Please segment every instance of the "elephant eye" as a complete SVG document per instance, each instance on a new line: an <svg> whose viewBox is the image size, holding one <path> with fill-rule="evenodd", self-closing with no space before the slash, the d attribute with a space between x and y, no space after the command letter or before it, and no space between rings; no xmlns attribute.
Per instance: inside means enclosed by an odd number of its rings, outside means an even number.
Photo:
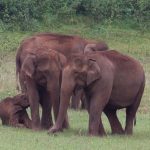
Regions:
<svg viewBox="0 0 150 150"><path fill-rule="evenodd" d="M93 61L96 62L96 60L90 58L89 61Z"/></svg>

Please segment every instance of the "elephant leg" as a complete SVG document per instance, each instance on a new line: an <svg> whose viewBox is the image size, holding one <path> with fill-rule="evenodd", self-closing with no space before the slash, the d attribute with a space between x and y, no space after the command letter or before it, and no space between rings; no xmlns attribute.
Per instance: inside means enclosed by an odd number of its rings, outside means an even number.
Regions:
<svg viewBox="0 0 150 150"><path fill-rule="evenodd" d="M119 120L118 119L116 112L116 110L114 109L104 109L104 113L105 113L110 123L111 128L112 132L112 134L123 134L124 132L124 131Z"/></svg>
<svg viewBox="0 0 150 150"><path fill-rule="evenodd" d="M101 105L100 101L101 101L98 96L94 96L94 97L90 99L90 103L89 118L89 134L93 136L94 134L94 136L98 136L98 135L102 136L106 134L103 126L102 121L102 120L98 118L100 117L101 119L101 117L103 109L103 105Z"/></svg>
<svg viewBox="0 0 150 150"><path fill-rule="evenodd" d="M97 88L95 86L95 90L93 90L92 96L89 100L90 105L90 109L89 116L90 114L89 123L89 133L92 135L98 135L102 136L106 135L105 129L104 129L101 117L103 111L109 100L111 92L111 88L110 88L106 86L105 88L101 87Z"/></svg>
<svg viewBox="0 0 150 150"><path fill-rule="evenodd" d="M82 97L82 100L84 98L84 102L86 105L85 109L88 111L88 115L90 112L90 99L88 95L86 95L88 94L84 92L84 97Z"/></svg>
<svg viewBox="0 0 150 150"><path fill-rule="evenodd" d="M130 106L126 108L126 123L125 130L125 134L127 134L131 135L133 132L133 128L134 122L136 115L137 110L140 104L144 89L145 85L145 83L144 81L140 88L135 100L133 104Z"/></svg>
<svg viewBox="0 0 150 150"><path fill-rule="evenodd" d="M100 116L100 118L99 131L99 135L102 136L106 135L105 130L103 126L102 120Z"/></svg>
<svg viewBox="0 0 150 150"><path fill-rule="evenodd" d="M101 136L105 135L105 133L103 125L101 119L99 120L100 115L101 117L102 111L98 109L96 109L90 108L89 119L89 134L93 136L96 136L101 135Z"/></svg>
<svg viewBox="0 0 150 150"><path fill-rule="evenodd" d="M126 110L126 123L125 130L125 134L132 134L133 132L133 126L136 112L132 107L128 107Z"/></svg>
<svg viewBox="0 0 150 150"><path fill-rule="evenodd" d="M22 117L21 115L21 119L26 128L27 128L31 129L32 127L31 121L26 111L24 111Z"/></svg>
<svg viewBox="0 0 150 150"><path fill-rule="evenodd" d="M79 106L81 95L78 93L74 94L76 95L73 94L71 100L71 108L76 110L77 108L78 110Z"/></svg>
<svg viewBox="0 0 150 150"><path fill-rule="evenodd" d="M43 91L42 95L40 100L42 101L41 104L42 108L42 112L41 125L43 129L49 129L53 124L51 110L52 106L50 98L50 93L46 91Z"/></svg>
<svg viewBox="0 0 150 150"><path fill-rule="evenodd" d="M127 107L126 112L126 123L125 130L125 134L131 135L133 133L133 129L134 121L135 119L138 106L135 104L134 105Z"/></svg>
<svg viewBox="0 0 150 150"><path fill-rule="evenodd" d="M23 123L19 123L19 114L12 114L14 115L10 116L9 125L14 127L23 128L25 127Z"/></svg>
<svg viewBox="0 0 150 150"><path fill-rule="evenodd" d="M15 126L13 127L22 128L26 128L26 126L22 123L18 123L12 126Z"/></svg>
<svg viewBox="0 0 150 150"><path fill-rule="evenodd" d="M81 98L81 109L87 109L88 105L87 107L88 104L87 103L86 97L83 91Z"/></svg>
<svg viewBox="0 0 150 150"><path fill-rule="evenodd" d="M65 128L66 129L70 128L69 127L68 115L67 113L64 121L62 125L63 130Z"/></svg>
<svg viewBox="0 0 150 150"><path fill-rule="evenodd" d="M41 126L40 125L40 121L39 106L39 96L36 84L35 83L32 79L27 79L27 93L29 98L29 102L31 111L32 127L33 130L40 130Z"/></svg>
<svg viewBox="0 0 150 150"><path fill-rule="evenodd" d="M2 125L9 125L9 119L4 117L2 119L1 117L2 123Z"/></svg>

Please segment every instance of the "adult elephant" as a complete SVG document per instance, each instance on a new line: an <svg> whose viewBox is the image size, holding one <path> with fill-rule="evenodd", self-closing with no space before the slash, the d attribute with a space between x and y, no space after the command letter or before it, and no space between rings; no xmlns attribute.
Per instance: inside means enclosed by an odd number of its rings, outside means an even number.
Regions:
<svg viewBox="0 0 150 150"><path fill-rule="evenodd" d="M61 93L59 114L57 120L55 124L49 131L49 133L54 132L58 132L62 127L62 123L66 114L69 103L69 98L74 90L79 87L83 87L85 91L87 98L88 109L89 115L89 135L105 135L105 131L102 123L101 116L102 112L104 111L108 118L112 129L112 133L125 133L117 117L116 112L119 109L126 108L126 119L125 134L132 134L133 128L133 124L137 110L139 106L144 89L145 85L145 77L144 72L142 67L138 61L130 57L113 50L111 51L95 52L88 54L78 56L71 61L63 70L62 78Z"/></svg>
<svg viewBox="0 0 150 150"><path fill-rule="evenodd" d="M59 106L60 81L62 67L66 64L66 59L64 55L53 50L49 49L38 48L28 52L25 56L24 54L24 59L23 63L21 67L20 75L22 80L23 80L26 90L26 94L27 94L29 98L29 102L31 110L32 125L32 129L33 129L37 130L41 128L48 129L53 124L52 120L51 109L53 106L54 116L56 121L56 119L58 114ZM39 104L41 104L42 108L42 116L41 123L40 125ZM68 126L67 117L63 125L66 129Z"/></svg>

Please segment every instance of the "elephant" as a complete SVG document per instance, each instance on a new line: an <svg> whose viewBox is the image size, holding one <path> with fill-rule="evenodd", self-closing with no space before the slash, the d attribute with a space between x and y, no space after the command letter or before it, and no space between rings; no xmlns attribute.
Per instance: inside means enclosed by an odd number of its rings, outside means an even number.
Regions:
<svg viewBox="0 0 150 150"><path fill-rule="evenodd" d="M22 65L20 74L21 78L23 81L25 86L24 88L29 98L29 102L31 110L32 125L32 129L35 130L46 129L50 128L53 124L51 112L52 107L53 107L54 117L56 120L59 108L59 99L61 74L61 70L66 61L66 60L65 56L51 49L47 49L39 48L35 49L31 52L27 53L26 57L25 57ZM68 128L69 124L68 126L67 116L63 124L64 128ZM42 110L42 116L40 121L39 108L39 104L41 104Z"/></svg>
<svg viewBox="0 0 150 150"><path fill-rule="evenodd" d="M16 127L20 127L31 128L31 121L28 115L26 110L29 106L29 104L27 96L23 94L19 94L13 97L8 97L4 99L0 102L0 117L2 121L2 125L8 125Z"/></svg>
<svg viewBox="0 0 150 150"><path fill-rule="evenodd" d="M133 124L136 114L138 108L140 104L145 85L145 74L142 66L138 61L131 57L123 54L115 50L110 50L108 51L97 51L89 53L86 53L83 55L74 56L71 61L67 63L63 70L62 75L62 80L60 98L60 107L58 117L55 124L48 132L49 134L60 131L62 128L62 123L68 107L69 103L69 99L75 89L83 87L84 91L85 91L89 116L89 126L88 131L89 135L94 136L101 136L106 135L102 122L101 117L102 112L105 113L110 123L111 129L113 134L129 134L129 135L133 133ZM117 117L116 110L126 108L126 122L125 129L123 129Z"/></svg>

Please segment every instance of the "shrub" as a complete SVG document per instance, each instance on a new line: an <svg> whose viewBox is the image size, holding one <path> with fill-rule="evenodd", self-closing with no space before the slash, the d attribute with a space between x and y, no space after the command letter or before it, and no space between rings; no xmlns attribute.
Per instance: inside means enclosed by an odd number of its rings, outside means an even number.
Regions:
<svg viewBox="0 0 150 150"><path fill-rule="evenodd" d="M100 21L108 19L123 19L123 20L127 18L136 20L139 24L140 25L149 24L150 12L150 5L149 0L94 0L56 0L58 1L50 0L24 0L26 1L18 0L1 0L0 3L0 18L5 24L9 24L10 25L6 27L17 27L22 29L20 30L25 30L29 29L34 26L37 22L41 22L46 18L45 15L48 16L53 16L51 15L57 16L59 19L64 20L68 19L67 20L71 18L71 16L76 16L81 15L89 17L93 17L96 21Z"/></svg>

